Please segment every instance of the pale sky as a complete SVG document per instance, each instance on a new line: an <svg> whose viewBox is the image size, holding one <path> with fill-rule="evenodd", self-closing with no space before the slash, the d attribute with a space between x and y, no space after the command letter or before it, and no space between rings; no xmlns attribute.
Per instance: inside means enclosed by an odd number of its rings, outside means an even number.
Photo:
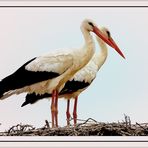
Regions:
<svg viewBox="0 0 148 148"><path fill-rule="evenodd" d="M138 122L148 122L147 111L148 113L148 95L147 91L148 85L147 81L148 73L147 62L148 64L148 44L147 40L148 30L148 8L0 8L0 48L1 52L0 57L0 80L12 73L27 61L34 57L56 49L71 48L77 48L83 46L83 37L80 28L81 22L86 18L90 18L99 26L106 26L110 31L112 36L126 57L126 60L120 57L112 48L108 47L109 51L107 60L98 73L96 79L88 89L79 96L78 105L78 118L82 119L86 119L90 117L100 122L116 122L124 120L124 113L130 116L133 123ZM21 108L21 105L25 99L25 93L17 96L15 95L4 100L0 101L0 123L2 123L0 130L4 130L19 123L27 124L31 124L37 127L43 126L46 119L51 122L50 109L50 104L51 102L46 99L40 101L33 105L29 105L25 107ZM62 126L66 125L66 118L65 114L66 108L66 101L62 98L59 102L59 125ZM99 51L99 47L97 46L97 51Z"/></svg>

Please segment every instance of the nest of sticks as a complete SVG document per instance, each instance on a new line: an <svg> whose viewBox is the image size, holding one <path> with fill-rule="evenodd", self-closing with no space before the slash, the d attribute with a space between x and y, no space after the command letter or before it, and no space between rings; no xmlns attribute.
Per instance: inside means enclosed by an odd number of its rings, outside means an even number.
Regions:
<svg viewBox="0 0 148 148"><path fill-rule="evenodd" d="M140 124L139 123L133 124L131 124L130 118L127 116L125 116L125 121L114 123L106 123L98 122L95 120L91 118L90 118L86 120L80 120L79 118L79 122L81 122L74 127L74 126L65 127L53 128L50 127L50 124L46 119L45 124L42 128L36 128L31 125L26 125L20 124L13 126L8 130L4 132L0 132L0 136L144 136L148 135L148 123L144 123Z"/></svg>

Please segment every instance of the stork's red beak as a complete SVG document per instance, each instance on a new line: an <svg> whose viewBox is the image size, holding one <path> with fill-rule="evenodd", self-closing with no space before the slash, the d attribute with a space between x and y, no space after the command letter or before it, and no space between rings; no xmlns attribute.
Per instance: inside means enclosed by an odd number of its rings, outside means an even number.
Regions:
<svg viewBox="0 0 148 148"><path fill-rule="evenodd" d="M101 29L100 31L98 27L94 26L93 31L93 32L105 42L110 46L113 48L125 59L125 57L115 42L112 38L107 38L101 31Z"/></svg>
<svg viewBox="0 0 148 148"><path fill-rule="evenodd" d="M113 47L125 60L125 57L117 45L114 40L110 37L109 40L110 41L112 45L110 46Z"/></svg>

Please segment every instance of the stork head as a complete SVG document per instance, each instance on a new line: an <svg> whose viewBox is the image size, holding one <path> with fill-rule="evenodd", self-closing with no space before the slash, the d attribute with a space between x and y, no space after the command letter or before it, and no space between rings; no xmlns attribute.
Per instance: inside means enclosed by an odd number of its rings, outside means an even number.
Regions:
<svg viewBox="0 0 148 148"><path fill-rule="evenodd" d="M89 19L85 19L82 23L81 28L83 28L88 31L90 32L90 31L94 32L93 31L94 26L96 26L94 22L93 21Z"/></svg>
<svg viewBox="0 0 148 148"><path fill-rule="evenodd" d="M111 38L111 34L108 28L104 27L100 27L102 28L100 29L103 34L109 39Z"/></svg>
<svg viewBox="0 0 148 148"><path fill-rule="evenodd" d="M82 31L84 29L86 31L91 32L89 31L93 32L99 37L106 43L113 48L124 58L125 58L123 54L118 47L114 41L111 37L109 38L108 36L104 35L105 34L101 32L101 31L93 21L89 19L85 19L82 23L81 27ZM111 33L109 32L108 32L109 34Z"/></svg>
<svg viewBox="0 0 148 148"><path fill-rule="evenodd" d="M100 29L103 34L107 39L108 37L109 42L110 40L111 47L113 47L124 59L125 57L115 42L112 38L111 35L110 31L105 27L103 27Z"/></svg>

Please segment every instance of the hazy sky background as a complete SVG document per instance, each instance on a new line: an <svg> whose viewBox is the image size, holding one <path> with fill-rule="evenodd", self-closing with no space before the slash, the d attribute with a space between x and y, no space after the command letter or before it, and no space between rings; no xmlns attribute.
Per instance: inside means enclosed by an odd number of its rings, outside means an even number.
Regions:
<svg viewBox="0 0 148 148"><path fill-rule="evenodd" d="M90 117L100 122L115 122L123 120L125 114L129 115L133 123L136 122L148 122L148 90L147 92L148 84L148 69L147 65L148 61L148 36L148 8L0 8L0 55L0 80L12 73L27 61L34 57L50 51L61 48L77 48L83 46L83 37L80 28L81 22L86 18L90 18L100 26L106 26L110 31L112 36L120 48L126 56L126 60L120 57L113 49L109 47L109 52L107 60L98 73L97 77L91 86L79 96L78 105L78 118L82 119L86 119ZM27 124L31 124L37 127L40 127L44 125L46 119L51 121L50 110L50 102L46 99L39 101L38 103L21 108L21 104L23 103L25 94L22 94L18 96L14 95L0 102L0 123L2 123L0 130L8 129L10 127L19 123ZM59 102L59 125L61 126L66 125L66 118L65 114L66 108L66 101L62 98ZM73 107L73 101L71 104L71 110Z"/></svg>

